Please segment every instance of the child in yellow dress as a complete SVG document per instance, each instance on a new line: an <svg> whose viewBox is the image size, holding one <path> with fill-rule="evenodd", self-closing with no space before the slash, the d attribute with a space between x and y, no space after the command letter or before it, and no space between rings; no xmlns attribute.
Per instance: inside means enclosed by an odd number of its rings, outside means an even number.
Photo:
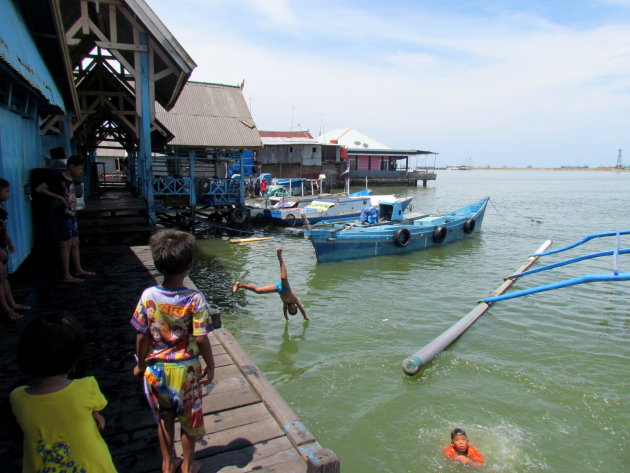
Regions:
<svg viewBox="0 0 630 473"><path fill-rule="evenodd" d="M82 327L73 317L50 314L31 321L23 332L18 349L18 365L22 371L38 378L34 385L17 387L10 395L12 410L24 434L23 453L23 473L50 471L58 473L81 473L85 472L116 473L109 450L99 431L105 427L105 421L100 412L108 403L101 392L94 377L70 380L68 376L82 353L85 342L85 335Z"/></svg>

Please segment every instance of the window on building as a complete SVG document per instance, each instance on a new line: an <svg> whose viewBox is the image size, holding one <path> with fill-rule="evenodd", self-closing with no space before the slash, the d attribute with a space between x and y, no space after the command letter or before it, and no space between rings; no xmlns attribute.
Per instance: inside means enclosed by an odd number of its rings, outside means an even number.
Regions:
<svg viewBox="0 0 630 473"><path fill-rule="evenodd" d="M121 171L121 159L119 158L115 158L115 170L117 171Z"/></svg>
<svg viewBox="0 0 630 473"><path fill-rule="evenodd" d="M317 147L313 147L312 149L312 153L317 153Z"/></svg>
<svg viewBox="0 0 630 473"><path fill-rule="evenodd" d="M289 152L292 153L293 151L293 147L289 147Z"/></svg>

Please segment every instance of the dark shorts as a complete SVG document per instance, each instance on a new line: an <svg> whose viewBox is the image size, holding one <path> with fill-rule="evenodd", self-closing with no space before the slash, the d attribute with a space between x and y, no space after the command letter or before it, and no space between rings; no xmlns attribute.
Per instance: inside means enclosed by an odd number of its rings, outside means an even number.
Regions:
<svg viewBox="0 0 630 473"><path fill-rule="evenodd" d="M76 237L78 237L78 230L76 220L72 218L62 218L56 220L56 228L55 239L59 242L64 242Z"/></svg>

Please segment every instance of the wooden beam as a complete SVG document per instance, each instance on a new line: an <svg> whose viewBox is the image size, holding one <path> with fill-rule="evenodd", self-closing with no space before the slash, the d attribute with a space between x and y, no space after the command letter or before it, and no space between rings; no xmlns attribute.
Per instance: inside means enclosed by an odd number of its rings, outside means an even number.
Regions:
<svg viewBox="0 0 630 473"><path fill-rule="evenodd" d="M143 51L147 51L147 46L138 45L129 43L124 43L101 41L95 41L95 44L110 51L115 50Z"/></svg>
<svg viewBox="0 0 630 473"><path fill-rule="evenodd" d="M118 41L117 30L117 24L116 5L109 5L109 13L110 35L110 40L115 43Z"/></svg>

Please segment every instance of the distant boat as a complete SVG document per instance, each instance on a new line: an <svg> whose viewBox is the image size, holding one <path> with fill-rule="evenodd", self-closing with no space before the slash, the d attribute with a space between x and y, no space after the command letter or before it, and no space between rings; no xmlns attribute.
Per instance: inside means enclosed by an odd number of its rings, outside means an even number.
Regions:
<svg viewBox="0 0 630 473"><path fill-rule="evenodd" d="M311 224L322 222L335 222L351 220L355 219L360 216L362 210L366 207L372 207L379 204L380 200L390 200L395 197L392 195L382 195L372 196L370 190L363 190L352 194L331 196L320 196L310 202L302 208L285 208L265 209L264 216L273 222L280 225L289 226L302 225L305 217Z"/></svg>
<svg viewBox="0 0 630 473"><path fill-rule="evenodd" d="M305 232L305 236L310 239L315 251L319 263L405 253L424 249L457 241L480 231L489 196L477 202L448 213L439 215L419 214L404 211L412 199L397 199L391 202L384 201L379 205L380 215L386 219L373 224L351 223L316 226Z"/></svg>

